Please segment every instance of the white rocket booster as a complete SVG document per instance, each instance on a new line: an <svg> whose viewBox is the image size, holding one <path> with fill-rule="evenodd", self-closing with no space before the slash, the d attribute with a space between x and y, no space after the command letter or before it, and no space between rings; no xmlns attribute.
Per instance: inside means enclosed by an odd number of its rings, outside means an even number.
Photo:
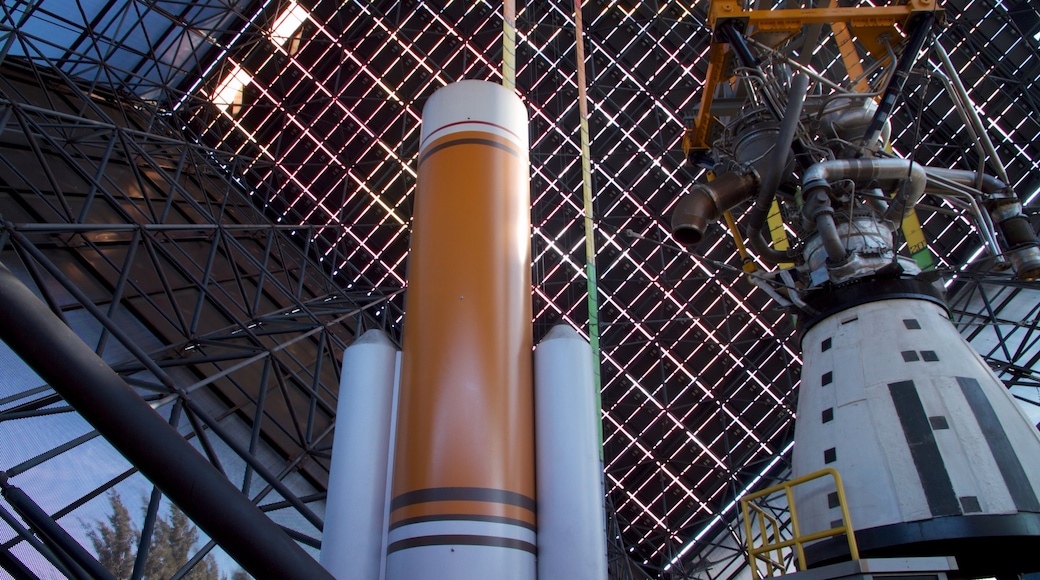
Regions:
<svg viewBox="0 0 1040 580"><path fill-rule="evenodd" d="M607 578L605 521L598 433L599 411L595 402L592 348L572 327L561 324L552 328L535 349L535 412L537 449L538 521L538 575L540 579L601 580Z"/></svg>
<svg viewBox="0 0 1040 580"><path fill-rule="evenodd" d="M390 449L393 393L395 388L399 352L383 331L372 329L363 334L344 351L333 447L335 453L331 462L320 563L339 580L375 580L379 578L384 554L383 538L387 487L387 460Z"/></svg>

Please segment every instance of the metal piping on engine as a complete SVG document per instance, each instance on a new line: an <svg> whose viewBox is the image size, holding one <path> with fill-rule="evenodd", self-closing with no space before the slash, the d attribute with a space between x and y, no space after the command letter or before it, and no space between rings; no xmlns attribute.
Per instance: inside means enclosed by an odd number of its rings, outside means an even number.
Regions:
<svg viewBox="0 0 1040 580"><path fill-rule="evenodd" d="M807 220L814 223L825 250L829 264L837 265L844 262L848 254L838 232L834 217L834 212L830 199L830 190L821 187L817 187L806 192L805 201L802 211Z"/></svg>
<svg viewBox="0 0 1040 580"><path fill-rule="evenodd" d="M924 194L927 178L925 167L910 160L895 158L882 158L878 159L843 159L820 162L810 167L803 176L803 190L808 198L808 191L822 187L831 192L831 184L844 178L859 183L877 182L883 186L887 183L909 181L909 187L902 189L890 203L881 218L895 222L901 221L902 217L909 214Z"/></svg>
<svg viewBox="0 0 1040 580"><path fill-rule="evenodd" d="M803 174L803 191L806 201L803 213L806 219L814 223L826 249L828 258L835 263L843 261L847 255L835 225L830 200L833 183L842 180L849 180L859 183L869 183L876 182L881 185L903 182L908 182L888 205L881 216L884 220L894 222L899 221L910 212L924 194L927 178L924 166L905 159L887 158L883 159L846 159L832 160L814 164ZM868 207L877 209L885 206L879 201Z"/></svg>
<svg viewBox="0 0 1040 580"><path fill-rule="evenodd" d="M871 160L878 162L875 166L877 170L874 179L879 181L892 180L909 180L909 186L901 188L889 205L888 209L882 217L886 220L897 224L902 222L903 218L912 213L914 208L924 195L927 179L924 166L910 160L894 159Z"/></svg>
<svg viewBox="0 0 1040 580"><path fill-rule="evenodd" d="M978 143L988 155L990 163L1005 183L1010 183L1005 168L986 130L985 126L971 100L960 78L956 68L941 43L934 42L932 48L940 58L947 78L951 85L952 91L950 91L956 98L955 103L966 125L977 138Z"/></svg>
<svg viewBox="0 0 1040 580"><path fill-rule="evenodd" d="M1031 281L1040 278L1040 249L1036 235L1029 221L1022 213L1022 206L1016 199L1014 203L1009 203L990 210L992 217L1000 231L1004 240L1008 247L1006 253L1013 265L1017 276L1020 280Z"/></svg>
<svg viewBox="0 0 1040 580"><path fill-rule="evenodd" d="M766 82L766 76L761 67L760 61L755 57L743 35L741 24L736 20L732 20L722 23L717 30L723 38L730 46L736 58L742 66L753 71L761 81ZM764 103L774 118L780 121L781 115L777 105L765 94L763 98Z"/></svg>
<svg viewBox="0 0 1040 580"><path fill-rule="evenodd" d="M791 151L808 88L809 78L805 74L799 73L792 78L788 101L769 163L754 205L748 216L747 237L752 248L763 261L773 263L799 261L800 253L792 248L785 251L772 249L763 234L762 229L779 185Z"/></svg>
<svg viewBox="0 0 1040 580"><path fill-rule="evenodd" d="M931 12L924 14L921 20L913 31L909 40L893 71L883 96L873 117L863 137L863 145L868 147L877 142L883 126L891 114L909 76L909 72L931 31L935 18Z"/></svg>
<svg viewBox="0 0 1040 580"><path fill-rule="evenodd" d="M978 189L964 183L942 177L933 171L929 175L926 192L941 197L952 198L963 200L959 206L957 202L952 202L955 206L969 209L972 214L977 220L977 226L984 243L999 261L1004 261L996 235L996 229L988 213L983 210L977 198Z"/></svg>
<svg viewBox="0 0 1040 580"><path fill-rule="evenodd" d="M977 186L980 191L988 195L993 195L1007 192L1008 188L1004 182L993 176L986 174L979 175L976 171L930 167L926 167L925 170L929 178L929 185L934 182L934 178L940 178L973 188Z"/></svg>
<svg viewBox="0 0 1040 580"><path fill-rule="evenodd" d="M862 134L872 121L877 109L876 103L869 99L860 100L849 98L839 100L848 103L831 108L829 104L819 118L820 129L828 134L851 143L856 140L856 135ZM889 141L891 134L891 123L886 120L882 125L879 140L874 143L866 143L867 147L873 151L881 148Z"/></svg>
<svg viewBox="0 0 1040 580"><path fill-rule="evenodd" d="M926 168L930 184L934 183L945 190L949 189L942 181L946 181L973 188L978 184L979 189L986 197L984 203L988 216L979 211L979 220L990 220L985 226L999 229L1006 246L1005 254L1011 262L1019 279L1029 281L1040 278L1040 243L1028 220L1022 211L1021 202L1004 182L993 176L986 174L979 175L976 171L939 168ZM994 246L994 252L1001 258L995 239L989 242Z"/></svg>

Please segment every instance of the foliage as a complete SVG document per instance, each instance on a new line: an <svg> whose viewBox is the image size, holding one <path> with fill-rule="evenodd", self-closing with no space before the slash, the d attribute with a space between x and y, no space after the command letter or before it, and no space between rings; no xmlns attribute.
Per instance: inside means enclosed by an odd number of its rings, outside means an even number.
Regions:
<svg viewBox="0 0 1040 580"><path fill-rule="evenodd" d="M88 530L88 536L98 556L99 563L111 572L115 580L128 580L132 574L136 557L136 551L142 531L136 526L119 494L112 490L108 498L112 510L105 520L96 521L93 529ZM180 509L173 505L167 518L156 518L143 577L146 580L165 580L171 578L190 558L198 539L198 530ZM188 580L222 580L214 555L209 554L183 577Z"/></svg>
<svg viewBox="0 0 1040 580"><path fill-rule="evenodd" d="M122 580L130 577L133 569L136 548L141 532L136 528L128 510L117 493L113 491L109 496L109 502L113 512L108 516L107 521L97 521L94 529L88 531L88 536L95 549L100 564L112 573L117 580Z"/></svg>

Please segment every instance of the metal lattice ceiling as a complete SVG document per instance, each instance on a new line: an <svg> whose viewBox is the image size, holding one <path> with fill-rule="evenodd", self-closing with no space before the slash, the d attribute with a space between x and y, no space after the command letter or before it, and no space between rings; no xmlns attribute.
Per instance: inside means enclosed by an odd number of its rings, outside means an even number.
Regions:
<svg viewBox="0 0 1040 580"><path fill-rule="evenodd" d="M734 517L733 502L746 488L786 467L800 361L791 318L762 292L743 281L733 240L717 225L693 254L677 246L668 233L669 210L700 173L685 165L679 142L705 76L709 38L703 2L591 2L584 11L594 178L607 489L619 543L652 573L696 569L698 558ZM196 144L218 151L212 158L275 223L310 226L298 237L344 288L359 295L385 296L405 285L409 224L421 106L434 89L461 78L500 80L501 6L485 1L447 3L309 0L235 4L155 0L78 4L79 14L64 13L56 1L4 3L6 55L52 67L94 89L113 91L188 133ZM531 3L518 6L517 90L530 110L532 154L533 290L536 338L561 319L585 328L587 321L574 33L570 3ZM947 23L939 35L983 114L1015 187L1036 224L1040 125L1040 49L1036 13L1024 4L962 0L946 2ZM922 58L894 120L894 149L925 164L976 168L980 162L940 83ZM973 260L986 269L970 220L954 208L938 204L920 212L940 268L956 272ZM390 298L385 325L396 334L404 320L403 295ZM828 37L814 58L819 71L835 66L838 50Z"/></svg>

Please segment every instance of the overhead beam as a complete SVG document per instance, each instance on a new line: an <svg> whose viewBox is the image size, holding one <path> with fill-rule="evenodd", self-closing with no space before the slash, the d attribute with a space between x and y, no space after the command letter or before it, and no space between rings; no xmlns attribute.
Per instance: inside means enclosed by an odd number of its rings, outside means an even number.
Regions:
<svg viewBox="0 0 1040 580"><path fill-rule="evenodd" d="M10 271L0 266L0 338L46 381L117 449L248 572L257 578L332 578L322 567L203 457L132 389Z"/></svg>

